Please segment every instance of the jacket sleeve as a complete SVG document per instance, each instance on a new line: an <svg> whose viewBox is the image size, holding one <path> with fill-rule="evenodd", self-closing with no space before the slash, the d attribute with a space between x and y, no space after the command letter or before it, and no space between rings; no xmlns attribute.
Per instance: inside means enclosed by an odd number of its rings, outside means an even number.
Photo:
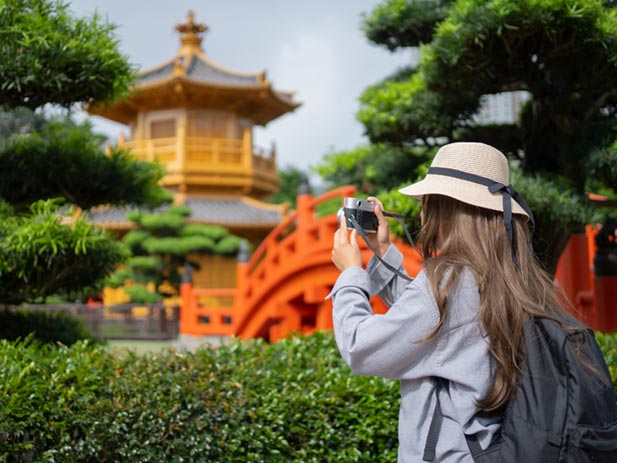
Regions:
<svg viewBox="0 0 617 463"><path fill-rule="evenodd" d="M371 283L371 296L378 295L386 305L388 307L392 306L405 289L410 281L400 277L385 266L373 255L367 266L367 272L369 275ZM388 251L382 256L382 260L405 275L408 275L402 264L403 262L403 257L399 250L393 245L390 245Z"/></svg>
<svg viewBox="0 0 617 463"><path fill-rule="evenodd" d="M438 324L439 318L438 310L431 294L425 272L421 272L415 280L404 287L399 297L385 315L373 314L370 304L370 294L371 282L368 273L359 267L351 267L341 273L332 291L333 299L333 318L335 338L341 355L354 372L363 375L371 375L394 379L413 379L436 374L438 370L436 336L428 341L421 341L431 333Z"/></svg>

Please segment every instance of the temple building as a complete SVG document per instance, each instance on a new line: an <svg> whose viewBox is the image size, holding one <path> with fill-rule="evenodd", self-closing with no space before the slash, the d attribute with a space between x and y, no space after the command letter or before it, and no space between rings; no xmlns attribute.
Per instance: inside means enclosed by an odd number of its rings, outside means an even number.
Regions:
<svg viewBox="0 0 617 463"><path fill-rule="evenodd" d="M256 246L286 215L286 206L269 204L262 201L277 191L279 184L276 165L276 152L274 144L266 150L253 144L253 126L264 126L273 120L296 109L300 104L294 100L294 92L275 90L263 71L258 73L242 73L225 68L206 56L201 45L206 26L195 22L195 14L189 11L187 21L175 27L180 35L180 48L175 56L154 68L140 72L129 97L110 107L99 106L88 108L89 113L129 126L130 135L128 139L121 135L117 146L129 148L135 157L150 161L157 159L164 165L166 174L161 183L172 192L175 204L185 204L192 209L191 221L224 226L234 234L246 238ZM127 208L101 207L90 211L90 219L108 229L121 232L131 228L131 222L126 219Z"/></svg>

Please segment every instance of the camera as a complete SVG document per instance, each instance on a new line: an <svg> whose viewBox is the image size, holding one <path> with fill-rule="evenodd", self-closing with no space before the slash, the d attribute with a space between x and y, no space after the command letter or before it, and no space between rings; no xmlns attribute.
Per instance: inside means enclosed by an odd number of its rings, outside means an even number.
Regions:
<svg viewBox="0 0 617 463"><path fill-rule="evenodd" d="M350 217L353 217L363 230L368 233L375 233L378 228L378 219L374 212L375 204L367 200L356 198L345 198L344 200L343 207L337 212L337 217L340 223L340 218L344 216L349 227L349 228L354 228Z"/></svg>

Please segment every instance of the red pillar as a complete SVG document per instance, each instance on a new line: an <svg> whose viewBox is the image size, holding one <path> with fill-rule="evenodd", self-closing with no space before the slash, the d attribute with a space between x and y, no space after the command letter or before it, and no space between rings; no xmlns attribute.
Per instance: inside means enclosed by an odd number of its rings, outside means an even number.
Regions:
<svg viewBox="0 0 617 463"><path fill-rule="evenodd" d="M594 259L594 263L595 277L594 281L595 291L595 301L598 323L598 329L605 332L617 331L617 219L608 218L596 237L597 250Z"/></svg>
<svg viewBox="0 0 617 463"><path fill-rule="evenodd" d="M181 304L179 321L180 319L180 334L192 334L195 316L193 302L194 299L193 294L193 284L191 280L185 281L183 280L180 286L180 294Z"/></svg>
<svg viewBox="0 0 617 463"><path fill-rule="evenodd" d="M296 252L304 252L310 245L310 228L314 221L314 212L312 202L313 200L308 179L304 178L298 189L298 194L296 198L297 224L296 223L297 245Z"/></svg>

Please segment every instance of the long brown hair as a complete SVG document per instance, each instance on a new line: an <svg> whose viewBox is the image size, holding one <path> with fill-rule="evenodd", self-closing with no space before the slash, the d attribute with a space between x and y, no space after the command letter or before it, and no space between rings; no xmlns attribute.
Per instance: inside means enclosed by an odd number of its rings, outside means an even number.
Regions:
<svg viewBox="0 0 617 463"><path fill-rule="evenodd" d="M513 215L513 246L510 245L503 218L503 213L469 205L442 195L428 195L423 198L423 223L417 240L440 314L440 322L428 339L436 335L443 325L447 312L448 296L466 267L473 273L479 289L480 304L478 317L484 333L488 336L490 349L496 367L494 383L484 398L478 400L477 404L482 410L490 411L502 408L516 392L516 379L522 360L523 328L526 317L530 315L558 320L571 320L564 310L564 300L559 297L551 277L541 266L529 246L530 232L525 216ZM512 251L516 255L518 266L513 262Z"/></svg>

